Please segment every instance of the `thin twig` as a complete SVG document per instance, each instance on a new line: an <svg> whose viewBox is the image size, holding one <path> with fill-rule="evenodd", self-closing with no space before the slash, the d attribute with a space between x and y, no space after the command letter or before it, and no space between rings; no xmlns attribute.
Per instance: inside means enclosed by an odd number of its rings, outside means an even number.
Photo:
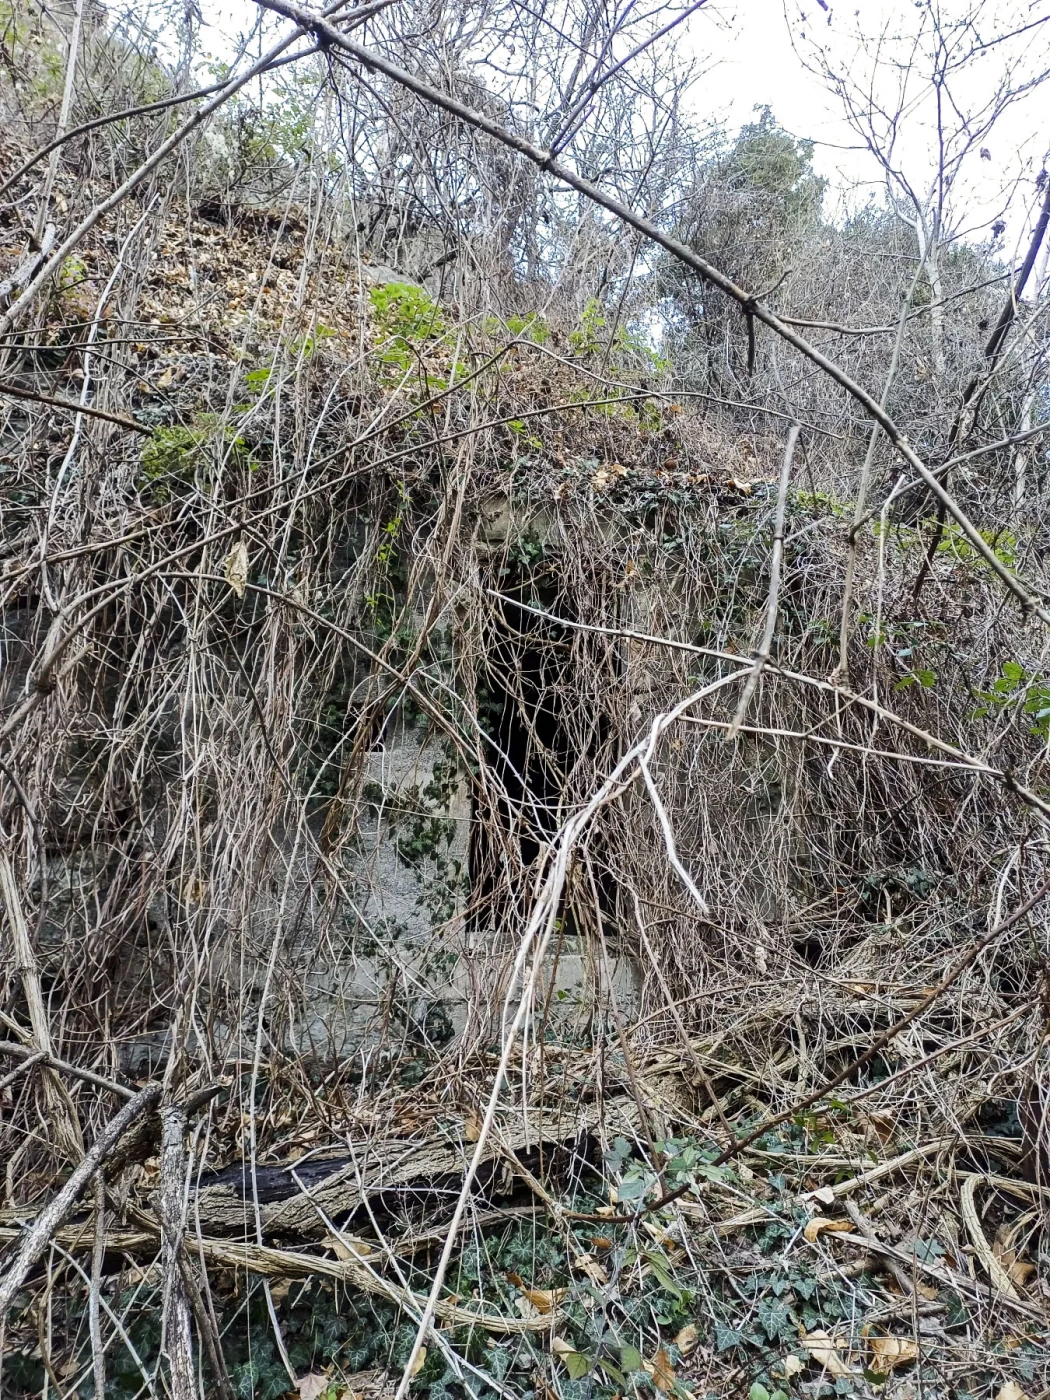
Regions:
<svg viewBox="0 0 1050 1400"><path fill-rule="evenodd" d="M94 1200L94 1223L91 1273L89 1295L89 1331L91 1343L95 1400L105 1400L105 1360L100 1321L102 1268L104 1259L106 1232L106 1193L104 1172L100 1168L95 1177Z"/></svg>
<svg viewBox="0 0 1050 1400"><path fill-rule="evenodd" d="M127 1100L135 1099L137 1091L82 1067L74 1065L45 1051L44 1058L48 1067L60 1072L116 1094ZM14 1058L39 1060L39 1052L32 1047L9 1041L0 1041L0 1056L6 1055Z"/></svg>
<svg viewBox="0 0 1050 1400"><path fill-rule="evenodd" d="M794 423L789 430L782 461L778 487L770 566L770 579L763 632L754 657L754 664L743 688L734 717L725 736L726 743L735 741L746 718L749 705L761 678L762 673L770 658L777 620L783 555L787 496L794 453L800 431L800 425Z"/></svg>

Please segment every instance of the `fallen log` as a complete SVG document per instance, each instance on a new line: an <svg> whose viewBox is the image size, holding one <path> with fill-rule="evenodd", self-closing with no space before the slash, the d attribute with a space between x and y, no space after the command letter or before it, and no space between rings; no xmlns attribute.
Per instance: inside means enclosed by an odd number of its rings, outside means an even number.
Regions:
<svg viewBox="0 0 1050 1400"><path fill-rule="evenodd" d="M156 1209L161 1231L165 1291L162 1348L168 1359L172 1400L195 1400L196 1387L189 1299L181 1266L184 1256L183 1184L185 1173L185 1145L186 1113L179 1104L169 1103L161 1107L162 1132L160 1180L156 1200Z"/></svg>
<svg viewBox="0 0 1050 1400"><path fill-rule="evenodd" d="M393 1139L366 1140L351 1154L294 1164L294 1173L307 1189L302 1191L292 1176L293 1166L256 1166L255 1181L264 1239L314 1239L326 1233L317 1210L338 1221L347 1221L368 1202L384 1214L401 1214L405 1208L432 1206L458 1190L471 1140L464 1123L446 1129L446 1141ZM607 1137L635 1135L639 1128L639 1111L631 1099L571 1105L571 1111L533 1110L506 1115L484 1157L487 1170L478 1183L480 1195L499 1194L498 1171L517 1156L534 1171L532 1160L573 1149L600 1128ZM193 1217L207 1234L255 1239L252 1170L245 1162L203 1179L194 1201Z"/></svg>
<svg viewBox="0 0 1050 1400"><path fill-rule="evenodd" d="M327 1233L321 1216L345 1221L367 1204L373 1215L384 1200L433 1204L435 1197L458 1190L470 1138L466 1123L446 1128L446 1141L390 1139L365 1142L349 1157L323 1159L285 1167L256 1167L262 1225L267 1238L317 1239ZM341 1232L341 1258L254 1241L254 1214L250 1168L243 1163L203 1179L190 1214L201 1233L183 1235L183 1247L191 1258L268 1277L327 1277L382 1297L419 1315L427 1300L380 1273L394 1256L404 1257L444 1237L441 1225L411 1233L386 1248ZM617 1100L600 1104L572 1104L572 1111L532 1110L506 1115L486 1153L487 1177L479 1183L479 1197L507 1194L514 1187L514 1163L524 1166L528 1176L557 1154L586 1152L594 1137L634 1136L639 1128L639 1112L632 1100ZM504 1335L548 1332L562 1320L559 1311L528 1318L509 1316L440 1299L434 1314L443 1322ZM161 1252L164 1234L159 1221L132 1206L135 1227L106 1231L103 1247L109 1253ZM94 1237L91 1220L62 1227L74 1205L62 1217L40 1225L51 1206L26 1229L43 1243L52 1237L70 1251L91 1249ZM134 1114L152 1109L160 1089L152 1085L118 1114L128 1127ZM513 1217L521 1211L480 1211L478 1223ZM22 1233L0 1226L0 1245ZM107 1131L112 1151L123 1130L113 1135L117 1120ZM509 1168L507 1182L498 1179L502 1168Z"/></svg>

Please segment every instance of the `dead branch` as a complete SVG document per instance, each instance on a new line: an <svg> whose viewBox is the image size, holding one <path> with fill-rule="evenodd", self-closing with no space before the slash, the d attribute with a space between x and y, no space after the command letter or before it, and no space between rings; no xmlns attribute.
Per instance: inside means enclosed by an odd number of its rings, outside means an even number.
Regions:
<svg viewBox="0 0 1050 1400"><path fill-rule="evenodd" d="M160 1175L157 1196L157 1211L161 1226L162 1252L166 1296L164 1338L163 1347L168 1359L173 1400L196 1400L197 1393L189 1303L182 1271L183 1254L186 1114L180 1105L169 1103L160 1109L161 1127Z"/></svg>
<svg viewBox="0 0 1050 1400"><path fill-rule="evenodd" d="M137 1091L80 1066L76 1066L46 1051L42 1054L49 1067L102 1089L114 1093L127 1100L133 1099ZM9 1041L0 1041L0 1056L7 1056L37 1062L41 1054L32 1047Z"/></svg>
<svg viewBox="0 0 1050 1400"><path fill-rule="evenodd" d="M74 401L58 398L0 380L0 394L17 399L39 403L66 411L81 414L115 424L129 431L148 437L152 430L125 416Z"/></svg>
<svg viewBox="0 0 1050 1400"><path fill-rule="evenodd" d="M754 665L745 683L735 714L725 737L727 742L734 741L746 718L749 704L761 678L762 672L769 661L777 620L784 537L787 495L793 457L800 430L800 425L793 425L789 431L781 466L772 544L769 587L763 633L755 653Z"/></svg>
<svg viewBox="0 0 1050 1400"><path fill-rule="evenodd" d="M124 1106L99 1135L61 1189L22 1234L21 1241L7 1272L0 1281L0 1319L5 1314L32 1267L42 1255L54 1233L72 1213L81 1194L98 1169L117 1145L128 1128L158 1101L161 1091L160 1084L149 1084Z"/></svg>

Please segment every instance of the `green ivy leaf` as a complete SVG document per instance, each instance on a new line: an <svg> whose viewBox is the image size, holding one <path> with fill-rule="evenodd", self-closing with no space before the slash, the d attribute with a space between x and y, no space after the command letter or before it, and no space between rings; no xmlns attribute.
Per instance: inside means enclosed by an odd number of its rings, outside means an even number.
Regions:
<svg viewBox="0 0 1050 1400"><path fill-rule="evenodd" d="M622 1366L625 1372L641 1371L643 1367L643 1358L638 1348L628 1343L620 1347L620 1358Z"/></svg>
<svg viewBox="0 0 1050 1400"><path fill-rule="evenodd" d="M571 1351L561 1355L571 1380L580 1379L588 1375L593 1368L593 1362L588 1356L579 1352Z"/></svg>
<svg viewBox="0 0 1050 1400"><path fill-rule="evenodd" d="M644 1256L648 1262L653 1273L664 1290L670 1293L677 1299L681 1299L683 1295L681 1288L671 1275L663 1258L654 1252L645 1251Z"/></svg>

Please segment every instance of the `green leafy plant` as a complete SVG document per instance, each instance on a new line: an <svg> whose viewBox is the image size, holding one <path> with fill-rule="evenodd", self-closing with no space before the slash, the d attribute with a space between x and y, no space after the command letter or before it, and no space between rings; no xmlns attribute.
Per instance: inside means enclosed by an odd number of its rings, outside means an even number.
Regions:
<svg viewBox="0 0 1050 1400"><path fill-rule="evenodd" d="M956 522L950 521L940 526L940 535L936 548L937 555L947 557L956 562L975 565L985 571L989 566ZM1006 530L978 530L979 535L991 548L996 557L1005 567L1012 569L1016 567L1018 542L1016 536ZM936 528L935 521L930 525Z"/></svg>
<svg viewBox="0 0 1050 1400"><path fill-rule="evenodd" d="M312 332L292 340L288 346L291 354L298 358L308 358L313 355L319 346L336 335L336 331L332 328L319 322Z"/></svg>
<svg viewBox="0 0 1050 1400"><path fill-rule="evenodd" d="M894 689L899 691L915 684L927 689L933 688L936 684L937 674L934 670L927 668L914 670L895 684Z"/></svg>
<svg viewBox="0 0 1050 1400"><path fill-rule="evenodd" d="M441 308L423 288L408 282L391 282L371 287L369 295L377 328L385 339L379 353L382 363L405 374L416 360L418 352L427 346L435 347L445 339L447 327ZM435 383L429 387L442 387Z"/></svg>
<svg viewBox="0 0 1050 1400"><path fill-rule="evenodd" d="M202 444L201 433L183 426L157 427L142 448L141 458L143 474L150 481L166 476L184 473L191 468L201 449Z"/></svg>
<svg viewBox="0 0 1050 1400"><path fill-rule="evenodd" d="M569 334L569 342L574 351L581 356L599 353L604 347L601 334L607 327L607 322L599 302L592 297L586 304L581 314L578 326Z"/></svg>
<svg viewBox="0 0 1050 1400"><path fill-rule="evenodd" d="M492 339L500 339L507 333L517 339L530 341L541 346L549 341L551 332L547 322L538 313L530 312L522 314L511 314L503 321L496 317L489 317L485 322L485 331Z"/></svg>
<svg viewBox="0 0 1050 1400"><path fill-rule="evenodd" d="M523 445L533 452L538 453L543 451L544 444L540 438L530 433L527 424L522 420L515 419L508 422L507 426L512 433L521 438Z"/></svg>
<svg viewBox="0 0 1050 1400"><path fill-rule="evenodd" d="M1000 713L1010 706L1019 706L1022 712L1034 719L1028 731L1045 741L1050 741L1050 681L1038 673L1029 671L1017 661L1011 660L1004 663L1001 673L989 690L976 692L981 703L973 713L973 718L984 718Z"/></svg>
<svg viewBox="0 0 1050 1400"><path fill-rule="evenodd" d="M257 471L261 463L241 433L211 414L199 414L191 425L162 425L155 428L142 447L139 489L147 492L155 504L164 504L181 491L199 481L201 473L209 470L217 458L249 472Z"/></svg>
<svg viewBox="0 0 1050 1400"><path fill-rule="evenodd" d="M640 361L646 372L654 374L664 373L669 367L669 362L658 354L638 331L620 323L610 335L608 321L598 300L592 297L583 308L578 325L569 335L569 344L580 357L593 355L609 350L614 364L622 364L624 360Z"/></svg>
<svg viewBox="0 0 1050 1400"><path fill-rule="evenodd" d="M811 491L800 488L792 488L788 495L789 506L798 514L815 517L822 517L830 514L840 518L850 510L848 503L840 500L830 492L826 490Z"/></svg>
<svg viewBox="0 0 1050 1400"><path fill-rule="evenodd" d="M787 1393L778 1388L771 1393L766 1386L759 1381L755 1381L751 1386L748 1393L748 1400L788 1400Z"/></svg>
<svg viewBox="0 0 1050 1400"><path fill-rule="evenodd" d="M261 389L267 386L271 377L272 371L268 366L264 368L260 368L247 372L244 376L245 383L252 389Z"/></svg>

